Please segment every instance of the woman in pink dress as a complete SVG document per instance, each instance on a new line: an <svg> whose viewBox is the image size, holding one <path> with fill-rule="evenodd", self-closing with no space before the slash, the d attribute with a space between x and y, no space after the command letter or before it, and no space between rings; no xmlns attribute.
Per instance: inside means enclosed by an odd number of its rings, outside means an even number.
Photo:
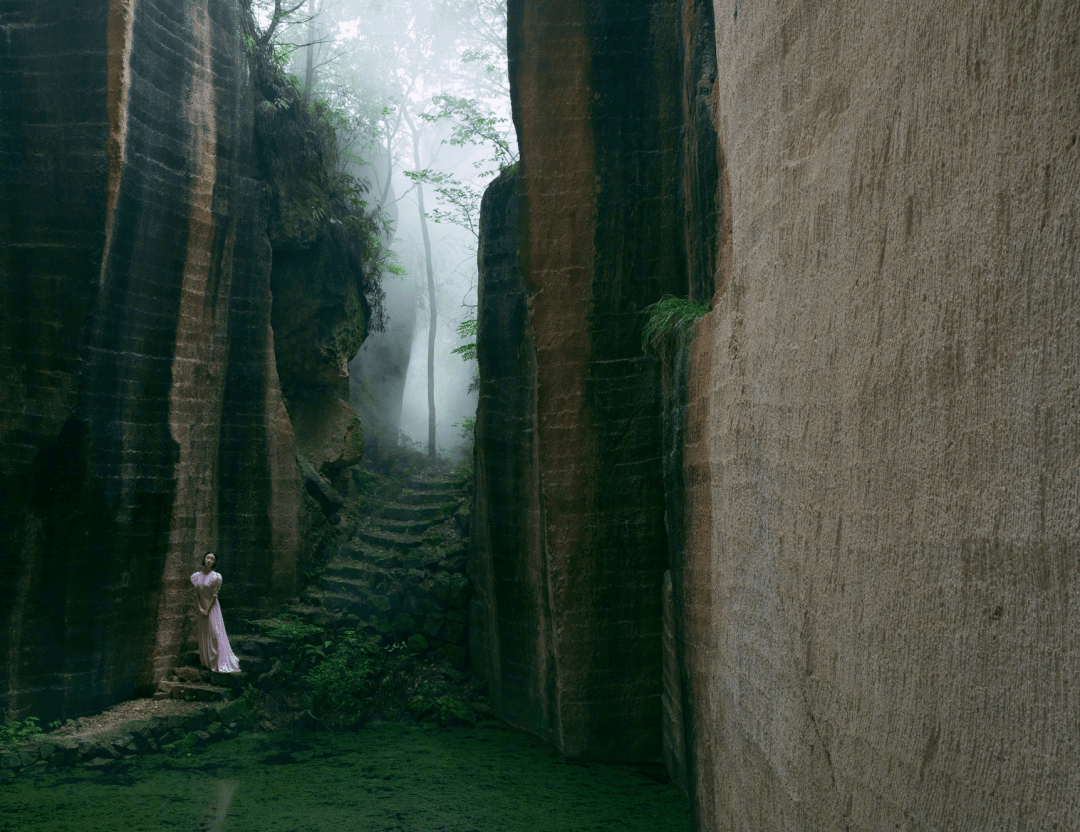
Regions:
<svg viewBox="0 0 1080 832"><path fill-rule="evenodd" d="M213 671L224 673L240 672L239 663L231 649L225 630L219 602L217 598L222 582L222 576L213 569L217 557L211 552L206 552L203 557L203 570L192 574L191 581L194 587L200 614L198 620L198 644L201 663Z"/></svg>

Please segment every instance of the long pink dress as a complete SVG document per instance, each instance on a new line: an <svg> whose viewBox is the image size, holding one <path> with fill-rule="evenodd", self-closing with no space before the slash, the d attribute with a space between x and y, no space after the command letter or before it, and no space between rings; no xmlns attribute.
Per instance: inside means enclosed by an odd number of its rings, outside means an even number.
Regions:
<svg viewBox="0 0 1080 832"><path fill-rule="evenodd" d="M240 671L239 663L232 651L224 626L220 606L217 596L222 584L222 576L214 570L207 574L197 571L190 577L202 608L210 608L207 617L197 612L198 624L198 644L201 663L211 670L224 673L234 673Z"/></svg>

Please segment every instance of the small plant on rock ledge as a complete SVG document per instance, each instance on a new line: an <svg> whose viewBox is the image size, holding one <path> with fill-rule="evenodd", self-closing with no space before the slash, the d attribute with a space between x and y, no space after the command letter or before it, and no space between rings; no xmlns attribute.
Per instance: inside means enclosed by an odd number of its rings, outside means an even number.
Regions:
<svg viewBox="0 0 1080 832"><path fill-rule="evenodd" d="M667 358L685 346L691 332L694 321L710 311L709 306L687 298L677 298L669 295L644 309L645 321L642 331L642 348L647 353Z"/></svg>

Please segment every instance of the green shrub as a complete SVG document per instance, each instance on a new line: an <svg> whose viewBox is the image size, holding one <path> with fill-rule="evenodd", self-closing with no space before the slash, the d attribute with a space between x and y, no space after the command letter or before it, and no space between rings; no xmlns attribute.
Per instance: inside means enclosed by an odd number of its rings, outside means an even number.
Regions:
<svg viewBox="0 0 1080 832"><path fill-rule="evenodd" d="M385 652L355 633L345 633L336 640L327 642L318 652L321 657L305 675L304 680L309 689L313 711L318 714L338 717L342 723L352 723L360 720L377 685L385 663Z"/></svg>
<svg viewBox="0 0 1080 832"><path fill-rule="evenodd" d="M645 352L665 358L684 346L694 323L698 318L710 311L708 305L697 302L690 299L666 296L658 302L650 305L643 310L646 316L642 332L642 347Z"/></svg>
<svg viewBox="0 0 1080 832"><path fill-rule="evenodd" d="M270 619L246 622L257 627L262 635L276 640L292 642L300 641L310 636L324 632L322 628L305 622L295 615L290 613L285 613Z"/></svg>
<svg viewBox="0 0 1080 832"><path fill-rule="evenodd" d="M435 707L442 725L464 724L475 725L476 717L472 705L467 701L459 696L447 694L438 698L435 703Z"/></svg>
<svg viewBox="0 0 1080 832"><path fill-rule="evenodd" d="M43 733L42 729L37 724L39 720L35 717L29 717L20 721L8 721L0 727L0 746L14 746L26 742Z"/></svg>

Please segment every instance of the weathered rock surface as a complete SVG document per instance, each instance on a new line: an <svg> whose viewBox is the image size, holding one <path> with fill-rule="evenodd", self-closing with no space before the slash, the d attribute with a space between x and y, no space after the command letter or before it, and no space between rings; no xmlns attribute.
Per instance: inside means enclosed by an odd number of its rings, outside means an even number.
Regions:
<svg viewBox="0 0 1080 832"><path fill-rule="evenodd" d="M0 102L0 309L0 650L0 699L17 716L32 712L44 718L97 711L160 679L183 644L190 593L188 578L202 549L215 548L226 582L221 598L232 622L289 596L294 590L300 486L290 424L280 394L271 328L270 256L252 155L252 105L236 4L225 0L118 0L85 4L16 0L4 6L0 55L4 94Z"/></svg>
<svg viewBox="0 0 1080 832"><path fill-rule="evenodd" d="M641 308L686 285L677 179L669 175L680 157L677 16L671 3L607 4L565 0L551 4L509 3L510 68L521 154L516 180L501 179L486 208L516 216L517 238L486 242L481 262L480 406L478 420L478 525L495 522L474 563L482 607L473 609L474 655L490 675L493 704L506 720L549 738L568 755L615 759L654 759L660 755L660 587L666 559L663 523L658 365L640 353Z"/></svg>
<svg viewBox="0 0 1080 832"><path fill-rule="evenodd" d="M713 2L635 5L655 12L650 30L636 33L632 69L619 62L617 44L634 25L623 2L564 2L509 4L512 85L522 156L517 187L502 179L489 191L481 262L480 361L473 654L490 675L493 703L501 715L575 753L627 755L640 746L604 742L615 723L631 738L664 713L666 761L689 791L702 830L767 830L1068 828L1080 814L1080 692L1074 687L1080 628L1076 516L1078 428L1080 201L1079 11L1072 4ZM596 425L617 422L618 391L592 386L631 356L614 350L593 364L593 351L615 344L635 283L601 283L596 275L633 271L665 190L648 186L658 169L679 186L685 288L663 290L696 296L712 283L714 305L665 382L671 417L664 444L657 429L636 435L651 447L631 466ZM660 12L680 14L683 135L679 162L666 154L662 128L648 154L633 130L654 98L641 86L665 60ZM626 491L622 481L662 456L667 460L667 542L647 524L664 498L657 490ZM664 624L664 704L644 671L626 687L628 669L659 667L658 645ZM628 537L628 516L598 510L597 493L632 506L641 525ZM638 190L622 189L617 159L632 159ZM609 72L635 91L633 103L611 92ZM714 25L717 70L712 75L705 28ZM653 570L666 566L672 579L663 593ZM659 257L649 275L669 273ZM593 685L596 667L612 683Z"/></svg>
<svg viewBox="0 0 1080 832"><path fill-rule="evenodd" d="M991 6L958 3L798 3L755 5L717 1L717 109L731 186L733 279L698 332L691 358L686 452L687 550L682 576L695 724L693 767L702 829L1065 829L1080 816L1080 763L1071 750L1079 740L1080 691L1067 682L1080 670L1076 513L1080 344L1077 340L1080 206L1078 9L1070 4Z"/></svg>
<svg viewBox="0 0 1080 832"><path fill-rule="evenodd" d="M349 364L350 388L350 403L360 414L365 430L365 445L373 451L396 445L399 435L403 397L416 321L416 300L414 289L405 285L402 280L387 279L386 284L386 306L387 322L385 331L374 333L365 340L362 347Z"/></svg>

